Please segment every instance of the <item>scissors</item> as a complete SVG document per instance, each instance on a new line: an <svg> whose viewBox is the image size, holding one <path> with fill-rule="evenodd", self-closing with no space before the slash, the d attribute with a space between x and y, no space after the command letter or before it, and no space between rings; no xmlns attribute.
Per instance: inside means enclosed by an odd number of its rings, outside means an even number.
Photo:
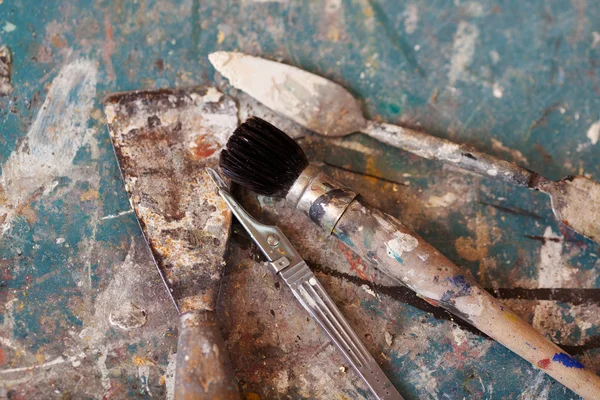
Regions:
<svg viewBox="0 0 600 400"><path fill-rule="evenodd" d="M298 252L278 227L264 224L257 221L247 213L231 194L228 186L222 178L214 169L206 168L207 172L218 188L218 193L267 259L269 265L283 280L300 303L325 332L354 369L367 385L377 399L394 400L404 400L395 388L348 323L311 270Z"/></svg>

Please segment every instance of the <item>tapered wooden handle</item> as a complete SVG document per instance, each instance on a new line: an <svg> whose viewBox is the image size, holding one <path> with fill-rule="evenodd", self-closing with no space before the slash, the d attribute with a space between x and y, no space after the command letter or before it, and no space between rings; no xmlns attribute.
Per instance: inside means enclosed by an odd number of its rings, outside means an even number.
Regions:
<svg viewBox="0 0 600 400"><path fill-rule="evenodd" d="M226 346L215 320L213 312L202 311L200 312L189 312L181 315L176 364L175 387L175 400L237 400L241 398L238 386L229 359Z"/></svg>
<svg viewBox="0 0 600 400"><path fill-rule="evenodd" d="M433 247L403 225L395 218L365 204L359 195L346 209L333 230L333 234L350 247L364 259L389 276L409 287L429 302L444 308L471 324L581 396L587 399L600 399L600 378L541 334L480 287L470 275L465 273Z"/></svg>

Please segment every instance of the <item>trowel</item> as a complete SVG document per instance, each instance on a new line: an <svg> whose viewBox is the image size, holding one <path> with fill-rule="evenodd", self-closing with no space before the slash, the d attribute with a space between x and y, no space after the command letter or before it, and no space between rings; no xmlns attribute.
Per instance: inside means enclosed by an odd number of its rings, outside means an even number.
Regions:
<svg viewBox="0 0 600 400"><path fill-rule="evenodd" d="M215 319L215 308L224 266L224 259L231 223L231 214L205 171L205 167L217 167L219 150L238 123L236 102L212 88L192 88L188 89L131 92L114 94L105 99L104 106L112 142L130 200L145 238L153 254L156 266L180 315L180 322L175 375L174 396L176 400L207 399L233 400L241 398L227 353L227 349Z"/></svg>
<svg viewBox="0 0 600 400"><path fill-rule="evenodd" d="M319 76L292 66L236 52L216 52L208 55L212 64L234 87L247 93L270 108L318 134L330 137L338 137L357 132L362 132L386 144L397 147L428 159L441 161L487 177L546 193L550 196L553 211L558 220L571 229L595 241L600 243L600 184L584 176L569 176L558 181L553 181L518 165L478 151L467 145L462 145L409 128L367 120L363 115L360 102L347 90L338 84Z"/></svg>

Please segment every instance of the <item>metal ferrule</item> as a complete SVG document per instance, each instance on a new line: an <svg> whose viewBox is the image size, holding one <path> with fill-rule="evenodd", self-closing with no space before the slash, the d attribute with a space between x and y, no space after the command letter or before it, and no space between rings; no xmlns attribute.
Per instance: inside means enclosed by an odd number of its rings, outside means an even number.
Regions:
<svg viewBox="0 0 600 400"><path fill-rule="evenodd" d="M307 214L311 220L324 229L331 233L339 220L351 202L355 199L358 194L351 190L344 187L321 171L319 167L310 164L300 175L288 192L286 198L286 202Z"/></svg>

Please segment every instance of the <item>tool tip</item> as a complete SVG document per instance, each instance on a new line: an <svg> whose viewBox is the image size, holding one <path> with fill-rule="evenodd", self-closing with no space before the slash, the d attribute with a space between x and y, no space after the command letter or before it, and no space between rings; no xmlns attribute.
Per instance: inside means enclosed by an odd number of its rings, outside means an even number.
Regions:
<svg viewBox="0 0 600 400"><path fill-rule="evenodd" d="M223 179L215 169L209 167L205 168L205 169L207 173L211 179L220 190L228 190L229 188L225 181Z"/></svg>
<svg viewBox="0 0 600 400"><path fill-rule="evenodd" d="M216 70L220 71L223 66L230 60L231 56L232 53L223 51L219 51L211 53L208 56L209 60Z"/></svg>

